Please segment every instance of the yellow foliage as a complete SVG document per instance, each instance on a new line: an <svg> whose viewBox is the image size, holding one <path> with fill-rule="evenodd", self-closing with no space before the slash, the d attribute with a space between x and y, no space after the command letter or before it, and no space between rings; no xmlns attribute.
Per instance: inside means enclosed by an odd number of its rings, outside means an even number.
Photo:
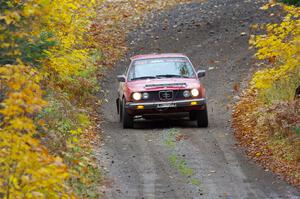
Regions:
<svg viewBox="0 0 300 199"><path fill-rule="evenodd" d="M31 119L38 119L37 127L48 131L44 139L51 138L53 143L43 143L52 153L61 155L70 167L68 172L62 163L57 164L51 156L44 154L45 149L38 144L34 146L29 145L15 161L16 165L28 161L27 155L35 160L26 166L35 170L44 172L44 179L36 179L37 184L31 184L32 188L26 197L45 198L54 198L67 197L68 190L66 189L65 180L80 197L87 197L91 195L97 195L97 183L93 183L96 188L90 189L88 183L84 183L85 179L93 179L89 176L97 177L96 173L89 172L85 177L77 165L77 163L71 164L69 158L88 167L93 161L90 154L84 154L92 150L91 144L85 141L84 142L87 147L82 147L81 128L67 124L62 121L41 117L37 114L46 103L42 98L42 92L38 83L42 80L44 88L48 91L44 97L48 99L50 106L53 100L63 104L67 102L72 108L64 113L63 109L68 109L64 105L55 114L60 115L67 121L71 120L75 114L84 109L83 107L79 110L76 103L81 100L86 100L86 96L90 96L95 84L95 70L91 56L91 50L93 46L93 38L88 32L95 15L95 0L32 0L28 1L20 0L11 0L5 2L0 14L0 20L4 20L0 25L0 48L5 48L4 60L11 64L22 63L15 58L19 56L22 61L30 64L33 69L21 65L0 68L0 75L7 88L16 91L7 93L3 108L0 112L5 116L3 123L8 124L3 130L8 134L15 134L22 146L28 144L28 139L35 141L32 137L36 132L36 127ZM25 171L24 175L16 175L15 178L19 184L31 178L31 173L28 177ZM80 151L89 161L83 161L76 156L79 145ZM50 148L51 144L62 146L57 150ZM19 192L25 194L26 190L16 188ZM68 147L66 143L74 143L73 147ZM13 198L19 198L16 193ZM49 184L43 185L44 180ZM52 90L55 95L50 95ZM11 148L17 146L11 144ZM97 171L96 165L93 170ZM3 182L3 186L8 182Z"/></svg>
<svg viewBox="0 0 300 199"><path fill-rule="evenodd" d="M280 24L268 24L260 27L266 31L265 35L252 36L250 40L250 44L257 48L256 58L263 60L267 63L268 67L255 73L251 82L250 88L245 91L239 103L236 104L233 111L233 125L235 129L235 134L241 145L247 147L248 154L274 172L279 174L289 182L298 185L300 184L299 143L299 124L300 119L299 114L299 100L295 99L295 90L300 84L300 8L291 6L282 5L287 14ZM264 10L276 4L272 2L260 8Z"/></svg>
<svg viewBox="0 0 300 199"><path fill-rule="evenodd" d="M64 79L70 76L77 75L79 71L85 69L85 66L91 62L89 59L89 51L88 47L92 46L93 41L91 36L86 36L95 14L94 10L95 1L87 0L74 0L70 1L52 0L37 0L27 1L11 0L11 4L19 8L19 9L4 10L4 12L0 14L0 18L6 22L0 24L0 30L6 30L5 34L1 33L0 36L0 47L7 48L16 48L16 50L11 50L4 55L13 57L21 54L20 50L18 50L19 44L15 43L17 39L29 39L34 37L39 38L42 33L50 33L54 36L49 40L54 41L58 44L57 45L48 49L44 53L47 55L48 59L40 60L46 74L53 73L58 74L60 78ZM10 25L13 24L20 31L10 31Z"/></svg>
<svg viewBox="0 0 300 199"><path fill-rule="evenodd" d="M289 73L297 73L299 67L300 59L300 47L299 49L300 41L300 18L299 20L300 12L300 8L291 6L283 6L287 14L283 20L280 24L267 24L266 29L267 35L261 35L253 37L249 44L251 44L258 48L256 55L258 59L267 59L274 67L266 69L259 71L255 74L251 83L252 86L258 89L267 89L271 87L274 82L282 78L287 78ZM296 76L300 76L300 74L295 74Z"/></svg>
<svg viewBox="0 0 300 199"><path fill-rule="evenodd" d="M33 26L32 34L38 34L44 31L51 31L54 35L59 44L59 47L51 49L47 52L48 58L44 64L46 71L52 73L52 71L57 72L61 77L63 79L73 75L77 75L81 70L85 69L85 67L89 62L88 50L84 49L84 48L92 43L91 37L85 37L92 18L95 14L93 7L96 1L84 0L74 0L70 1L52 0L54 1L46 0L34 0L36 1L31 1L24 7L29 7L29 9L35 8L39 5L38 11L39 18L36 18L36 22L37 26Z"/></svg>
<svg viewBox="0 0 300 199"><path fill-rule="evenodd" d="M74 49L76 50L70 50L63 53L61 51L59 55L58 54L49 52L48 56L49 60L45 61L44 67L45 65L45 72L55 72L59 74L60 78L65 79L67 79L73 75L78 75L80 71L84 70L89 62L89 56L87 50L82 49L78 50Z"/></svg>
<svg viewBox="0 0 300 199"><path fill-rule="evenodd" d="M7 98L2 101L0 112L3 116L0 132L0 194L5 198L75 198L68 190L64 183L68 176L67 168L63 163L61 158L49 155L46 149L33 137L36 133L35 126L31 117L39 111L46 103L42 98L42 92L39 86L40 77L36 70L20 65L13 66L4 66L0 68L1 84L4 89L0 92L5 92Z"/></svg>

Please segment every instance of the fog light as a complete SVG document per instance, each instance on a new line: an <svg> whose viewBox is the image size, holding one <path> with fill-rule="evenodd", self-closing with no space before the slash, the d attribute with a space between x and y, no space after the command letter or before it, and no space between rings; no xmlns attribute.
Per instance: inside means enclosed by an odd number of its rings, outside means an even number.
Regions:
<svg viewBox="0 0 300 199"><path fill-rule="evenodd" d="M197 105L198 103L194 101L192 102L191 103L192 107L193 105Z"/></svg>
<svg viewBox="0 0 300 199"><path fill-rule="evenodd" d="M138 104L137 109L144 109L144 106L143 105L139 105Z"/></svg>
<svg viewBox="0 0 300 199"><path fill-rule="evenodd" d="M191 93L190 95L190 91L187 91L187 90L183 92L183 96L186 98L190 97Z"/></svg>
<svg viewBox="0 0 300 199"><path fill-rule="evenodd" d="M146 93L146 92L142 94L142 98L144 99L148 99L149 97L149 93Z"/></svg>

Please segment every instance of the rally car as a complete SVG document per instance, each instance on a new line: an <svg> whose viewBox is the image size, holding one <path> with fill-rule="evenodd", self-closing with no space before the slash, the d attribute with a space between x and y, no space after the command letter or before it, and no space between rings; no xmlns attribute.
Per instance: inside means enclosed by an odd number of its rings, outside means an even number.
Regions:
<svg viewBox="0 0 300 199"><path fill-rule="evenodd" d="M118 75L117 78L119 82L118 94L118 98L116 99L117 109L123 128L133 128L135 119L141 117L146 119L154 115L160 117L168 114L187 113L191 121L196 121L198 127L208 127L208 122L207 103L205 89L199 79L205 76L205 70L200 70L196 72L191 62L188 57L182 54L168 53L170 54L154 54L138 55L131 58L131 62L124 75Z"/></svg>

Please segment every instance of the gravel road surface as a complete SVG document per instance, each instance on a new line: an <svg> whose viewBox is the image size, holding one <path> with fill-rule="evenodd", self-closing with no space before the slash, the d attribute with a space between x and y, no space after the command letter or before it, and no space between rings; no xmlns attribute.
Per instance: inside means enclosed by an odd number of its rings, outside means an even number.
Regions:
<svg viewBox="0 0 300 199"><path fill-rule="evenodd" d="M238 84L250 74L253 53L248 48L249 30L250 24L266 22L270 20L265 11L258 9L265 1L251 0L209 0L202 3L195 3L177 6L161 13L151 14L143 26L128 35L129 54L111 71L107 72L106 77L101 83L103 90L102 96L107 100L100 109L104 119L102 124L103 130L103 146L97 152L99 162L107 171L107 175L111 182L107 186L104 198L137 199L159 199L212 198L240 199L247 198L251 199L276 198L300 198L299 190L287 184L270 172L257 165L246 157L241 148L236 145L231 126L231 105L234 100L233 87ZM206 87L208 96L209 119L210 123L207 129L196 128L196 124L187 120L139 121L135 124L135 129L123 130L119 122L115 106L115 101L117 94L117 86L116 75L123 73L128 63L129 57L133 55L154 52L180 52L188 55L197 69L207 69L207 76L202 80Z"/></svg>

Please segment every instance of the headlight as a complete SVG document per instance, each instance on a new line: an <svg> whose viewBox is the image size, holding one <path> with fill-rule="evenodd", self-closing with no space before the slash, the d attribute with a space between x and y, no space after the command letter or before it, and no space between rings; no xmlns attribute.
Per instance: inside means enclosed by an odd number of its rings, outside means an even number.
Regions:
<svg viewBox="0 0 300 199"><path fill-rule="evenodd" d="M149 93L146 93L146 92L142 94L142 98L144 99L148 99L149 97Z"/></svg>
<svg viewBox="0 0 300 199"><path fill-rule="evenodd" d="M134 92L132 96L133 98L133 99L137 101L140 100L141 100L142 96L142 94L137 92L135 94Z"/></svg>
<svg viewBox="0 0 300 199"><path fill-rule="evenodd" d="M199 90L197 89L193 89L192 88L191 93L193 97L197 97L199 94Z"/></svg>
<svg viewBox="0 0 300 199"><path fill-rule="evenodd" d="M190 91L187 90L183 92L183 96L186 98L190 97L191 94Z"/></svg>

